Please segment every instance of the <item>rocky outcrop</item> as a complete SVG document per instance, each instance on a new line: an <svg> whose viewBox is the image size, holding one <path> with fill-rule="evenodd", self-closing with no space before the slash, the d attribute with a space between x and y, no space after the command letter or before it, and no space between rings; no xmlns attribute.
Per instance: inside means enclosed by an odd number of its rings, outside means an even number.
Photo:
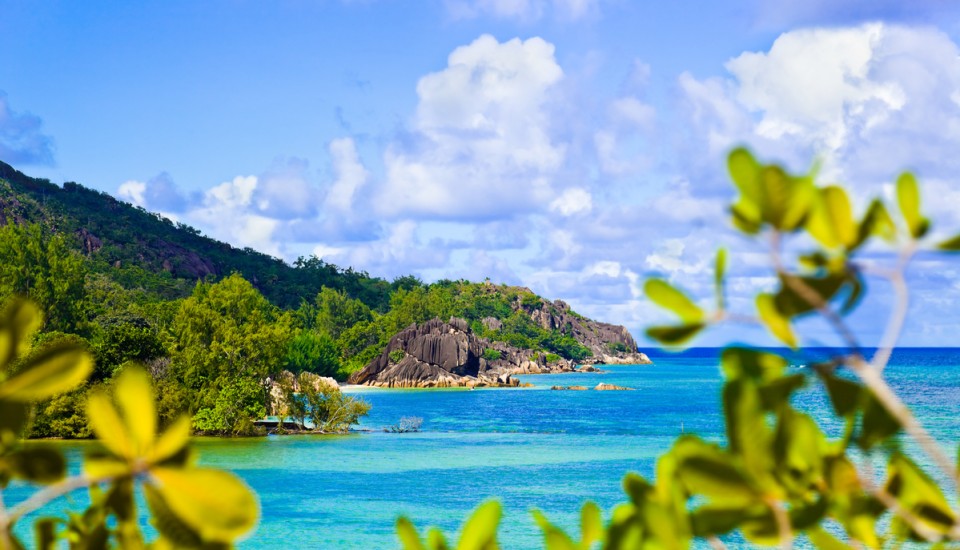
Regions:
<svg viewBox="0 0 960 550"><path fill-rule="evenodd" d="M211 260L197 253L178 244L159 239L150 244L162 260L161 265L163 269L176 277L184 277L194 279L203 279L208 275L218 276L220 274Z"/></svg>
<svg viewBox="0 0 960 550"><path fill-rule="evenodd" d="M513 307L522 310L530 316L532 320L546 330L557 330L569 335L591 350L592 356L581 361L582 364L650 364L650 360L645 354L639 351L635 340L624 326L598 322L575 313L566 302L559 300L551 302L544 300L533 300L518 298ZM520 289L526 293L533 294L527 289Z"/></svg>
<svg viewBox="0 0 960 550"><path fill-rule="evenodd" d="M379 356L349 378L348 383L386 387L415 388L444 387L520 386L519 382L513 375L524 374L574 371L574 365L563 359L548 363L544 354L516 348L500 342L491 342L474 334L464 319L452 318L448 323L435 318L425 323L411 325L394 336Z"/></svg>
<svg viewBox="0 0 960 550"><path fill-rule="evenodd" d="M87 255L89 256L100 249L103 245L102 241L97 236L90 232L86 228L82 228L76 231L77 237L81 240L83 248Z"/></svg>

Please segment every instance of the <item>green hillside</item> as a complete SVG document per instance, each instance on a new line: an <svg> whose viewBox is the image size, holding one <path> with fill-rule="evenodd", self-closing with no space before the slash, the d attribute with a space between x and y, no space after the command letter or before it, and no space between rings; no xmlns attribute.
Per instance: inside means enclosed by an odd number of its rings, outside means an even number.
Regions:
<svg viewBox="0 0 960 550"><path fill-rule="evenodd" d="M187 296L198 280L213 281L235 272L247 279L273 303L281 307L295 307L304 299L311 299L324 287L341 290L378 311L385 311L388 306L390 292L408 280L403 277L392 285L386 281L348 268L344 269L315 258L301 258L292 266L281 260L248 248L241 249L205 236L193 228L118 200L110 195L69 181L61 187L45 179L31 178L0 161L0 225L7 221L39 223L69 237L69 244L88 257L94 271L104 273L126 287L138 287L163 298L172 299Z"/></svg>
<svg viewBox="0 0 960 550"><path fill-rule="evenodd" d="M20 295L30 298L41 310L46 322L33 344L36 353L67 343L91 349L97 363L92 377L81 389L39 404L31 433L39 437L89 437L84 405L89 390L110 384L132 361L147 366L158 389L160 414L166 423L185 411L192 416L195 431L213 434L255 433L252 421L264 417L271 405L272 383L294 373L308 372L344 380L383 352L392 337L407 327L433 319L464 318L477 335L528 352L546 362L592 362L610 353L636 352L636 343L624 328L584 319L562 302L549 302L523 287L446 280L427 285L411 275L390 282L313 258L300 259L293 265L249 249L239 249L204 236L196 230L75 183L58 186L46 180L31 178L0 162L0 304Z"/></svg>

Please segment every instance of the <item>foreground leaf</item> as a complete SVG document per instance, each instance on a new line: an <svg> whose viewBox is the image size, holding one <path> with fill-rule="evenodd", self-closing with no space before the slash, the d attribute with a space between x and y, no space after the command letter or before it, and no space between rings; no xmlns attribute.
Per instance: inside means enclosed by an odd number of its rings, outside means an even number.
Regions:
<svg viewBox="0 0 960 550"><path fill-rule="evenodd" d="M920 208L920 195L919 188L915 176L909 172L905 172L898 179L896 183L896 191L898 203L907 228L911 236L916 239L920 238L925 235L929 227L929 221L922 216Z"/></svg>
<svg viewBox="0 0 960 550"><path fill-rule="evenodd" d="M644 286L644 291L650 300L660 306L673 312L683 321L688 324L695 324L701 322L705 316L703 310L681 291L661 279L648 279Z"/></svg>
<svg viewBox="0 0 960 550"><path fill-rule="evenodd" d="M45 399L72 389L87 379L93 368L93 360L90 354L78 346L70 345L51 346L29 358L19 372L0 385L0 400L9 400L23 402L29 402Z"/></svg>
<svg viewBox="0 0 960 550"><path fill-rule="evenodd" d="M210 468L177 469L158 467L150 470L150 475L157 483L157 487L165 502L180 519L195 529L205 541L231 541L247 533L255 526L259 513L256 498L247 486L234 474Z"/></svg>
<svg viewBox="0 0 960 550"><path fill-rule="evenodd" d="M153 443L156 433L156 410L154 404L154 394L149 375L142 368L126 368L117 378L114 394L123 416L124 422L131 437L137 448L137 454L142 456Z"/></svg>
<svg viewBox="0 0 960 550"><path fill-rule="evenodd" d="M649 327L645 332L650 338L668 346L679 346L684 344L694 338L699 332L706 327L703 323L696 324L673 326L665 326Z"/></svg>
<svg viewBox="0 0 960 550"><path fill-rule="evenodd" d="M761 320L771 333L778 339L794 349L797 347L797 340L790 325L789 320L782 315L776 306L774 296L769 294L759 294L756 299L757 310Z"/></svg>
<svg viewBox="0 0 960 550"><path fill-rule="evenodd" d="M498 527L502 512L499 502L492 500L479 506L464 526L457 548L459 550L490 550L497 547L496 539Z"/></svg>

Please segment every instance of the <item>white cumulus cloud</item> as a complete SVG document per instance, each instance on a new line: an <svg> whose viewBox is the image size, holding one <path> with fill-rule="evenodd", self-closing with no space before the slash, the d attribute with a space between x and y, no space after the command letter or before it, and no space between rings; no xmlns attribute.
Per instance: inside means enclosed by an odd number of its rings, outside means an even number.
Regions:
<svg viewBox="0 0 960 550"><path fill-rule="evenodd" d="M569 216L581 213L589 213L592 209L592 196L588 189L581 188L568 188L550 203L550 210L557 212L565 216Z"/></svg>
<svg viewBox="0 0 960 550"><path fill-rule="evenodd" d="M565 145L551 138L548 102L552 90L564 75L555 58L553 45L536 37L524 41L516 39L501 43L491 36L485 35L450 54L447 68L422 78L417 87L419 103L412 122L412 136L407 143L395 143L385 153L386 179L377 207L390 216L490 219L542 207L554 194L552 179L565 159Z"/></svg>

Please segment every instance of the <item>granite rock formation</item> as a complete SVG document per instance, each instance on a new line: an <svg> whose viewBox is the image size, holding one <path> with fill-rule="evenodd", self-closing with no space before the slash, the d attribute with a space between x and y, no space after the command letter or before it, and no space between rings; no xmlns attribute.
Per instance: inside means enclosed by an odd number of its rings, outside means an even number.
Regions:
<svg viewBox="0 0 960 550"><path fill-rule="evenodd" d="M575 370L575 365L563 359L548 363L544 354L528 350L523 350L498 342L492 342L473 333L464 319L453 318L447 323L435 318L425 323L411 325L393 337L382 354L350 377L348 383L387 387L443 387L520 386L519 381L511 375L536 373L567 372ZM486 357L500 356L495 359L484 358L485 350L496 350Z"/></svg>
<svg viewBox="0 0 960 550"><path fill-rule="evenodd" d="M573 312L568 304L561 300L550 302L545 300L529 305L518 300L514 307L530 315L531 319L547 330L557 329L572 336L583 345L590 349L593 355L581 361L582 364L647 364L652 363L646 355L639 351L635 340L624 326L595 321Z"/></svg>

